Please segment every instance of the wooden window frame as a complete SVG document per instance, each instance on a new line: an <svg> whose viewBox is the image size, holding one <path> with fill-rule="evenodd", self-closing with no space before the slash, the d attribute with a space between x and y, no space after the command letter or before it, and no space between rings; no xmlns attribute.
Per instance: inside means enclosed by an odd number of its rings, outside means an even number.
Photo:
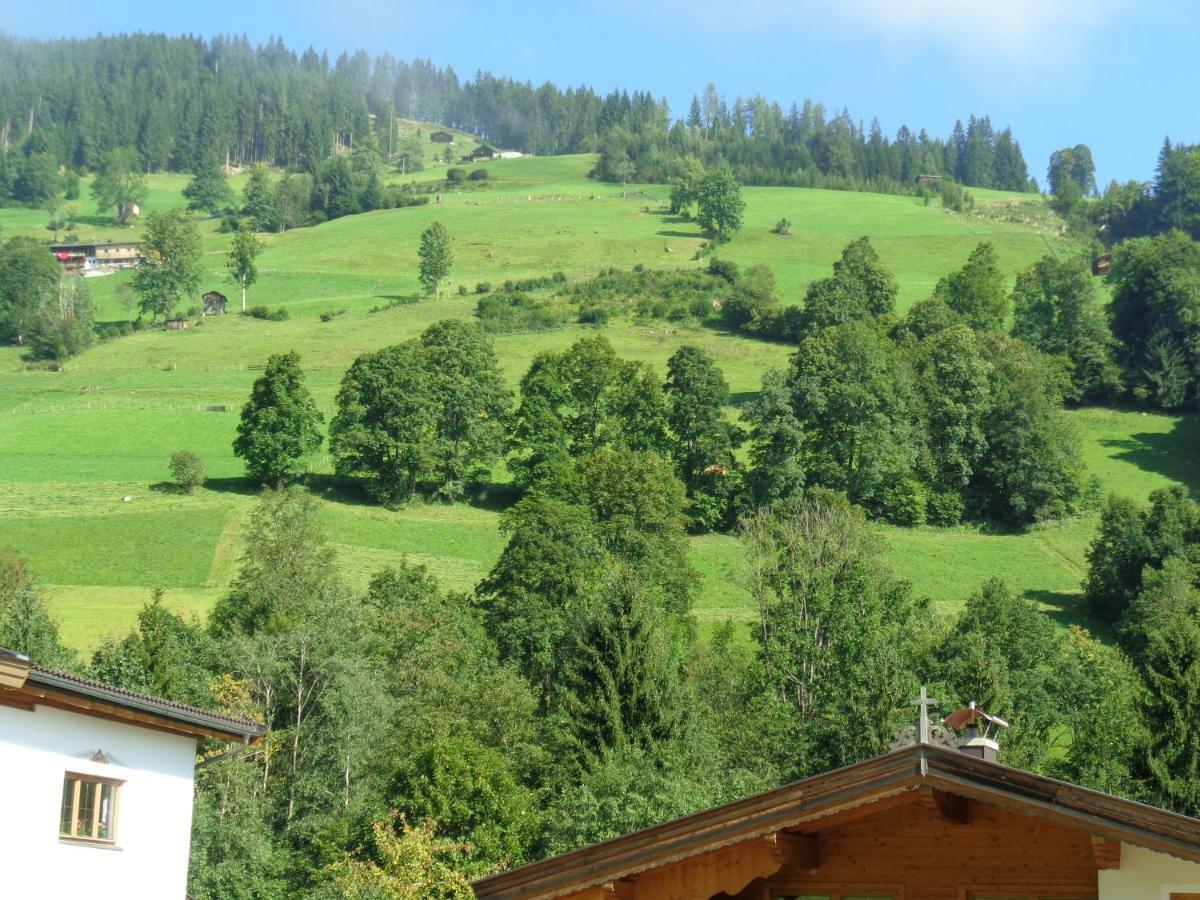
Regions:
<svg viewBox="0 0 1200 900"><path fill-rule="evenodd" d="M70 820L73 833L78 819L81 790L81 785L86 782L96 785L98 790L92 813L92 820L89 834L64 833L61 829L61 796L59 813L60 823L59 838L61 842L112 847L116 844L117 829L121 788L125 781L86 773L68 771L64 773L63 786L64 790L68 782L74 782ZM96 837L99 828L99 819L103 786L112 787L112 807L109 814L109 837Z"/></svg>

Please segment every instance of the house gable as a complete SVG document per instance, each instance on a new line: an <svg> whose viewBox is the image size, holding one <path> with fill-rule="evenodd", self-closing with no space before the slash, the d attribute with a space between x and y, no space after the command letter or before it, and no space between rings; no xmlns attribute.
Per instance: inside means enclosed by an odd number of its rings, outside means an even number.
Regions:
<svg viewBox="0 0 1200 900"><path fill-rule="evenodd" d="M600 900L615 891L625 900L711 897L718 893L772 900L776 897L862 895L966 899L973 892L1025 890L1031 896L1097 898L1098 872L1119 867L1123 844L1171 854L1200 870L1200 822L927 744L918 745L721 807L475 882L479 898L544 898L564 896Z"/></svg>

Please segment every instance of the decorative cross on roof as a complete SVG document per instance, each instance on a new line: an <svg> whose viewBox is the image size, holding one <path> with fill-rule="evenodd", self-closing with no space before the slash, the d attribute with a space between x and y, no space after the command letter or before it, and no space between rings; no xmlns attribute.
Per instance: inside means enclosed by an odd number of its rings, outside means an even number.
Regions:
<svg viewBox="0 0 1200 900"><path fill-rule="evenodd" d="M910 702L910 704L919 707L919 717L917 733L917 742L923 744L931 743L931 735L929 710L937 705L938 701L928 697L926 686L921 686L919 698Z"/></svg>

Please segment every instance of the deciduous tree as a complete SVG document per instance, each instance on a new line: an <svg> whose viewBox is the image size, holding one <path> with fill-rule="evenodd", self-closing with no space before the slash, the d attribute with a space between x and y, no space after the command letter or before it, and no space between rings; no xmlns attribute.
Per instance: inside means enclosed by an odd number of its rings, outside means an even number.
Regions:
<svg viewBox="0 0 1200 900"><path fill-rule="evenodd" d="M243 459L250 475L261 482L277 486L299 472L305 458L315 452L322 443L321 428L323 417L305 384L299 354L292 352L270 356L263 373L254 383L250 397L243 407L233 448L236 455Z"/></svg>

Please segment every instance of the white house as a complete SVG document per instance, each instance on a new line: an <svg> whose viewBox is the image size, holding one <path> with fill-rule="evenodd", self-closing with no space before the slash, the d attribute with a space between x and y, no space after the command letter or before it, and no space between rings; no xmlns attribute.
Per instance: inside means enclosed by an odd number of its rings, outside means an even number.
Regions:
<svg viewBox="0 0 1200 900"><path fill-rule="evenodd" d="M259 724L173 703L41 667L24 656L0 648L0 796L5 800L0 821L0 895L15 897L144 900L185 897L197 745L202 737L245 745L259 740L266 730Z"/></svg>

